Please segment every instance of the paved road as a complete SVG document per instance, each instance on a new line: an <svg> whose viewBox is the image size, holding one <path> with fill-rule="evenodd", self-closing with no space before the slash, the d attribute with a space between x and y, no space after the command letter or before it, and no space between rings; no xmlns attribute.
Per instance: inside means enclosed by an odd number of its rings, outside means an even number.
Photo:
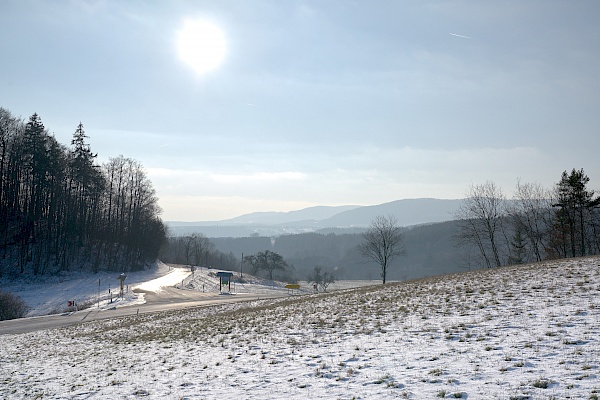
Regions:
<svg viewBox="0 0 600 400"><path fill-rule="evenodd" d="M159 295L153 292L145 292L146 303L141 305L127 306L105 310L91 309L68 313L18 319L6 321L0 321L0 335L7 334L16 334L67 326L85 322L138 314L207 306L229 302L240 302L272 298L286 297L288 294L245 294L221 295L214 293L203 293L178 289L171 287L163 287Z"/></svg>

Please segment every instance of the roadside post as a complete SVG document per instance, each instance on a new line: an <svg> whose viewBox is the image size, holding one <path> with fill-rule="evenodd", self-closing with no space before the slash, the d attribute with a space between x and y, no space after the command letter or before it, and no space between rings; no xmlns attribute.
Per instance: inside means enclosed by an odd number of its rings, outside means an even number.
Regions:
<svg viewBox="0 0 600 400"><path fill-rule="evenodd" d="M123 298L124 292L124 282L127 276L125 273L121 273L118 277L118 278L120 281L120 297Z"/></svg>

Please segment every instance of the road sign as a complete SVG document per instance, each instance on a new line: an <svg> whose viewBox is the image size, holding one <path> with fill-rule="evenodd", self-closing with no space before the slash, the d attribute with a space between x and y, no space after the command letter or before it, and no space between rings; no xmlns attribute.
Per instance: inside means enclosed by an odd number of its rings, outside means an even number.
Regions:
<svg viewBox="0 0 600 400"><path fill-rule="evenodd" d="M300 287L300 285L298 284L287 284L286 283L285 288L290 289L299 289Z"/></svg>
<svg viewBox="0 0 600 400"><path fill-rule="evenodd" d="M231 278L233 274L232 272L226 272L221 271L217 272L216 276L219 277L219 291L223 290L222 289L222 285L228 285L229 287L229 291L231 291Z"/></svg>

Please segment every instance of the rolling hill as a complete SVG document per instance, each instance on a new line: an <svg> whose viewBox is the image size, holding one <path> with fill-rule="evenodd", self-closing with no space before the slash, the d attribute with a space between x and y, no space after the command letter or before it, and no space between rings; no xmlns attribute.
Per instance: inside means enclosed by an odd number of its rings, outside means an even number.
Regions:
<svg viewBox="0 0 600 400"><path fill-rule="evenodd" d="M352 205L332 207L324 206L312 207L300 210L287 212L260 212L247 214L227 220L217 221L182 222L172 221L166 222L172 232L175 236L190 234L195 232L202 233L209 237L241 237L254 235L267 236L314 231L327 228L366 228L377 215L395 215L400 226L405 226L448 221L454 219L454 215L460 206L462 200L452 199L442 199L422 198L420 199L406 199L370 206L360 206Z"/></svg>

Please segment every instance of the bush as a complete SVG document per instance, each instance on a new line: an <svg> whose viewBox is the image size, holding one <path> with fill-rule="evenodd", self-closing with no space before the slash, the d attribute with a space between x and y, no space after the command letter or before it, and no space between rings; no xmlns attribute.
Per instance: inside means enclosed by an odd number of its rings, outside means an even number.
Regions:
<svg viewBox="0 0 600 400"><path fill-rule="evenodd" d="M0 291L0 320L8 320L12 319L21 318L25 316L29 310L29 306L18 296L11 293Z"/></svg>
<svg viewBox="0 0 600 400"><path fill-rule="evenodd" d="M313 272L308 275L307 278L308 283L313 283L322 289L323 292L326 292L326 290L330 284L335 282L335 279L332 273L326 272L322 273L322 266L315 266Z"/></svg>

